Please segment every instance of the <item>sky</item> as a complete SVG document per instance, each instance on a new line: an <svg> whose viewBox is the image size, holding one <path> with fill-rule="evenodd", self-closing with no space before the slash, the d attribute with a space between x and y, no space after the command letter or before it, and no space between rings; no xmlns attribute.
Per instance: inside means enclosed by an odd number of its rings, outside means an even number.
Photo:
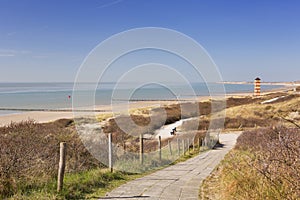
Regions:
<svg viewBox="0 0 300 200"><path fill-rule="evenodd" d="M161 27L176 30L194 39L206 50L218 67L224 81L251 81L258 76L264 81L293 81L300 80L300 1L296 0L166 0L88 0L42 0L0 0L0 82L70 82L74 81L78 70L85 57L101 42L113 35L133 28L152 27Z"/></svg>

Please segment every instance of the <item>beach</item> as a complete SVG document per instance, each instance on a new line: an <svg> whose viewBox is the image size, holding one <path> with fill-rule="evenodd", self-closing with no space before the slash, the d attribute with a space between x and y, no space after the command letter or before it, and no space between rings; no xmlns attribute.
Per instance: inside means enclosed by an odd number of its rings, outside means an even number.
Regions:
<svg viewBox="0 0 300 200"><path fill-rule="evenodd" d="M103 105L97 105L93 107L89 107L81 108L80 112L76 112L76 109L68 108L70 109L53 109L37 110L33 109L33 111L23 111L19 113L16 113L4 115L0 115L0 126L4 126L9 124L12 122L19 122L27 120L33 120L39 123L51 122L60 119L65 118L70 119L74 118L74 113L76 117L83 116L88 116L95 115L112 113L112 105L108 104ZM128 109L150 108L167 105L179 103L179 101L173 100L159 100L153 99L151 100L147 100L131 101L127 104L126 102L113 105L114 113L125 113ZM283 84L285 83L281 83L281 87L271 89L261 92L262 95L270 93L281 92L292 90L294 86L289 83ZM226 98L234 97L238 97L253 96L253 92L233 92L231 93L225 94ZM196 101L207 101L212 97L208 96L198 96ZM183 101L195 101L195 99L188 98ZM243 85L244 82L239 83L235 82L233 83ZM225 82L225 84L233 84L230 82ZM279 83L274 83L275 86ZM87 112L83 111L87 110Z"/></svg>
<svg viewBox="0 0 300 200"><path fill-rule="evenodd" d="M112 105L97 105L92 108L83 108L91 111L88 112L72 112L72 109L61 111L57 110L47 111L48 110L42 111L30 111L18 113L4 115L0 116L0 126L8 125L13 122L19 122L29 120L33 120L39 123L51 122L60 119L64 118L71 119L73 118L75 113L76 117L83 116L88 116L95 115L112 113ZM152 100L150 101L144 100L140 101L133 101L128 104L130 109L149 108L174 104L179 102L172 100ZM125 113L128 109L127 103L122 103L114 105L114 113ZM292 89L292 85L288 84L286 86L277 88L262 92L262 95L269 93L286 91ZM237 93L232 93L226 94L226 98L235 97L240 97L253 96L252 92L241 92ZM210 96L197 96L197 101L206 101L210 99ZM100 112L93 112L93 110L97 110ZM194 100L190 99L190 101L196 101ZM185 101L189 101L188 99Z"/></svg>
<svg viewBox="0 0 300 200"><path fill-rule="evenodd" d="M3 126L8 125L13 122L19 122L29 120L33 120L39 123L51 122L60 119L64 118L71 119L74 117L74 113L71 111L66 111L62 112L58 111L28 111L30 112L26 112L11 114L0 116L0 126ZM150 108L154 107L168 105L176 103L173 101L161 101L157 100L159 101L145 101L131 102L129 105L129 109L136 109L148 107ZM91 112L76 112L76 117L83 116L87 116L112 113L112 106L110 105L98 105L94 107L96 108L90 108ZM124 104L115 105L114 107L114 111L120 113L124 113L127 109L127 104L122 103ZM100 112L92 112L93 109L98 110L104 110ZM202 100L205 97L201 97Z"/></svg>

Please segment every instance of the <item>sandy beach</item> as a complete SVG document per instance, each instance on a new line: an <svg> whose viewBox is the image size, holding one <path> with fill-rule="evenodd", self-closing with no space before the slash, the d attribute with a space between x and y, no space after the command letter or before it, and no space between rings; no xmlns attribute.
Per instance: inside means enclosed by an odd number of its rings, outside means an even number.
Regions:
<svg viewBox="0 0 300 200"><path fill-rule="evenodd" d="M67 111L62 112L56 111L35 111L23 112L19 113L0 116L0 126L4 126L9 124L13 122L19 122L27 120L33 120L39 123L49 122L64 118L70 119L76 117L84 116L88 116L104 114L112 113L112 105L97 105L93 108L81 108L87 110L104 110L101 112L77 112ZM123 113L127 112L129 104L129 109L133 110L134 109L145 108L149 107L150 108L168 105L179 103L176 101L162 101L158 100L156 101L152 100L150 101L135 101L128 103L130 104L124 103L118 104L113 106L114 113ZM208 100L211 98L208 96L202 96L197 98L197 101L203 101ZM243 96L247 94L245 94L239 94Z"/></svg>
<svg viewBox="0 0 300 200"><path fill-rule="evenodd" d="M4 126L9 124L13 122L19 122L27 120L33 120L40 123L49 122L64 118L68 118L69 119L74 117L74 113L76 117L81 116L87 116L96 114L97 115L99 114L112 113L112 106L110 105L98 105L94 107L96 108L83 108L85 109L94 110L92 109L99 110L103 110L103 112L77 112L73 113L72 111L68 112L68 111L61 112L57 111L34 111L11 114L0 116L0 126ZM129 109L135 109L149 107L154 107L173 104L177 102L174 101L140 101L136 102L131 102L129 105ZM124 113L127 109L127 104L117 104L119 105L114 105L114 111L120 113ZM205 99L203 98L201 97L201 99Z"/></svg>
<svg viewBox="0 0 300 200"><path fill-rule="evenodd" d="M73 118L75 114L71 111L66 111L62 112L56 111L31 111L29 112L25 112L0 116L0 126L4 126L9 124L12 122L19 122L27 120L33 120L39 123L49 122L64 118ZM149 107L155 107L173 104L177 103L177 101L156 101L138 101L130 102L129 109L135 109ZM95 108L85 108L83 109L98 110L103 110L103 112L76 112L75 116L89 116L87 115L110 113L112 112L112 105L96 105ZM262 92L262 95L270 93L287 91L292 89L291 85L286 85L285 87L273 89L268 91ZM128 107L126 103L122 104L114 105L114 111L120 113L126 112ZM234 97L238 97L253 96L253 93L250 92L246 93L236 93L226 94L226 98ZM198 97L197 101L206 101L210 99L210 96L202 96Z"/></svg>

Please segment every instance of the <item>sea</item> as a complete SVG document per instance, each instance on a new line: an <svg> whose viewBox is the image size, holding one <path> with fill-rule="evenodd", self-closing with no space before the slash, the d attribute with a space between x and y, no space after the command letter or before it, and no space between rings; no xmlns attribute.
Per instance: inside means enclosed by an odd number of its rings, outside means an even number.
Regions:
<svg viewBox="0 0 300 200"><path fill-rule="evenodd" d="M110 104L112 99L120 102L127 100L129 95L131 100L135 100L139 101L146 100L176 100L179 95L181 99L188 99L194 96L210 96L209 88L213 86L219 87L221 83L213 83L208 87L206 83L191 83L191 89L187 90L186 86L178 83L171 83L168 85L163 85L151 84L140 86L136 83L122 83L122 87L117 87L116 83L105 82L100 84L88 83L81 83L84 87L79 88L86 88L81 91L76 90L77 94L91 98L90 95L91 90L93 90L95 105L105 105ZM72 109L72 102L74 95L74 83L42 83L0 83L0 115L5 115L23 112L17 109ZM224 84L225 92L228 93L234 93L253 92L253 84ZM262 85L262 91L272 90L283 86L266 85Z"/></svg>

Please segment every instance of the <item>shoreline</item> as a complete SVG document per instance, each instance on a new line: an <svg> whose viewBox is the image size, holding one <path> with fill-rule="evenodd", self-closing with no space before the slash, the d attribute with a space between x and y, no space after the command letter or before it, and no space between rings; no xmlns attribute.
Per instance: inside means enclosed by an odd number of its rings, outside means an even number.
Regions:
<svg viewBox="0 0 300 200"><path fill-rule="evenodd" d="M263 82L262 80L261 85L273 85L288 86L300 86L300 82L296 81L297 82ZM217 82L217 83L226 84L230 84L245 85L251 85L249 84L253 85L254 84L253 82L241 81L225 81L221 82Z"/></svg>
<svg viewBox="0 0 300 200"><path fill-rule="evenodd" d="M127 105L129 105L129 109L136 109L150 107L154 107L174 104L178 101L175 100L146 100L130 101L130 104L122 103L115 105L112 111L112 105L96 105L92 108L83 108L82 110L78 109L74 111L72 109L21 109L25 111L18 113L13 113L5 115L0 115L0 127L8 125L12 123L16 123L28 120L33 120L39 123L43 123L52 122L64 118L71 119L75 117L86 116L90 116L96 114L111 114L113 111L122 113L127 111ZM294 85L285 85L285 86L278 88L262 92L261 95L270 94L268 93L286 92L292 89ZM252 92L239 92L235 93L231 93L225 94L225 98L236 97L240 97L253 96ZM208 96L198 96L197 101L207 101L212 97ZM5 111L10 109L3 108L1 109ZM11 109L13 110L20 111L20 109ZM195 101L191 98L190 101ZM187 102L190 100L185 100Z"/></svg>
<svg viewBox="0 0 300 200"><path fill-rule="evenodd" d="M159 101L150 101L130 102L130 104L122 103L115 105L112 110L112 105L96 105L91 108L76 109L74 112L72 109L62 109L62 111L58 109L23 109L28 111L17 113L13 113L4 115L0 115L0 127L8 125L12 123L16 123L28 120L33 120L39 123L43 123L52 122L61 119L65 118L69 119L73 119L74 117L91 116L95 114L110 114L114 111L115 112L120 112L122 113L127 110L127 105L129 105L129 109L136 109L148 107L155 107L158 105L167 105L174 104L174 101L163 101L157 100ZM14 110L20 110L19 108Z"/></svg>

